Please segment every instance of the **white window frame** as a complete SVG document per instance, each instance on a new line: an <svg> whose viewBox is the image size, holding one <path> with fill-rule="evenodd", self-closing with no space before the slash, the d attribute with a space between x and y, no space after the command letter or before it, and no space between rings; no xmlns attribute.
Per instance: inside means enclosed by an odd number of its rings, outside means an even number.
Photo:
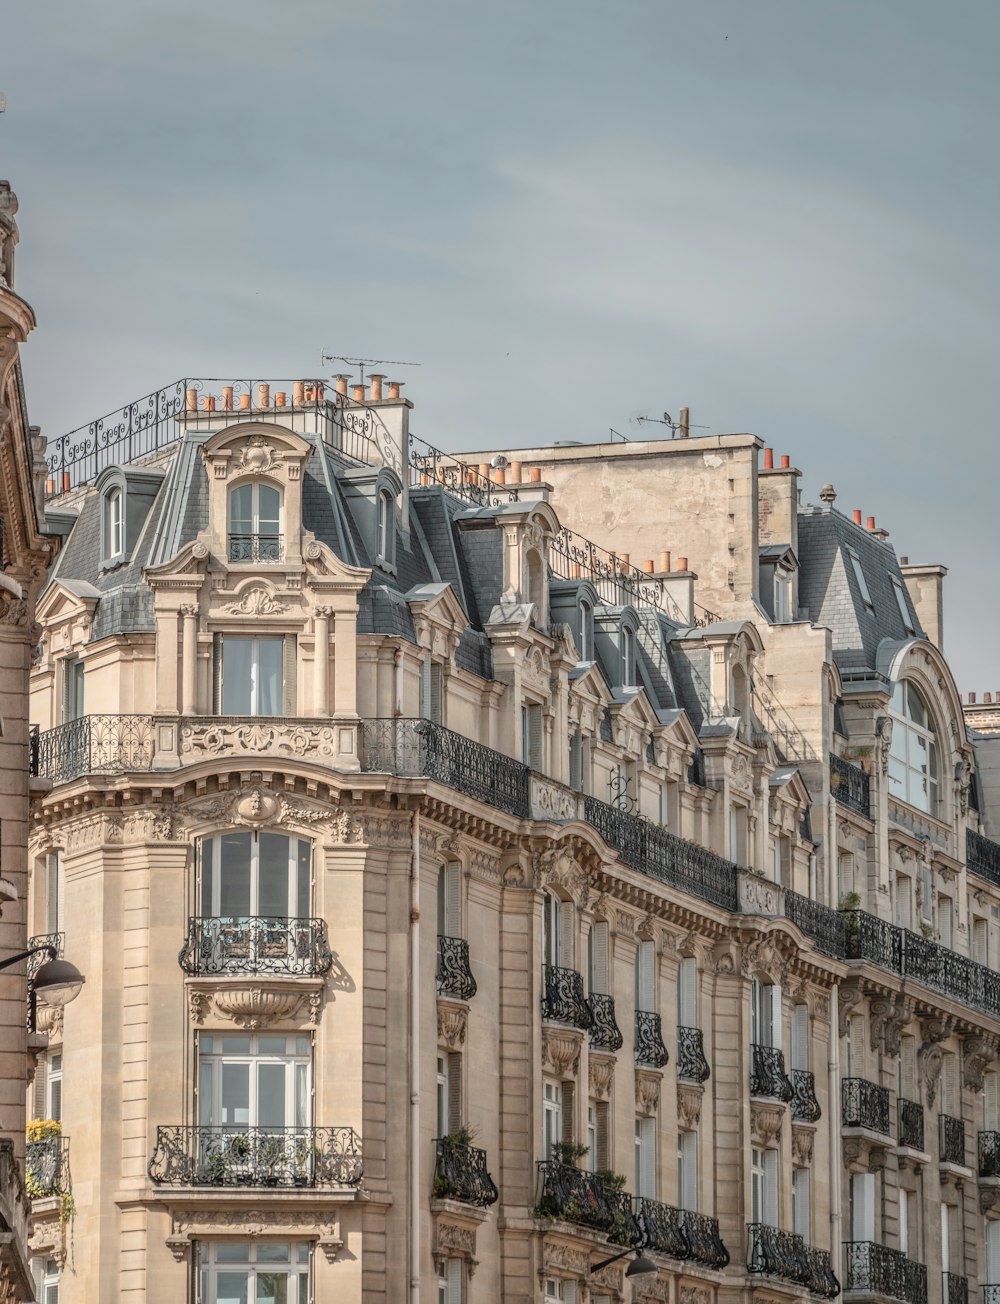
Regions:
<svg viewBox="0 0 1000 1304"><path fill-rule="evenodd" d="M623 688L637 688L636 641L635 632L629 624L622 624L622 666L621 671Z"/></svg>
<svg viewBox="0 0 1000 1304"><path fill-rule="evenodd" d="M561 1083L548 1079L543 1082L543 1153L546 1160L553 1159L553 1146L563 1142L563 1108Z"/></svg>
<svg viewBox="0 0 1000 1304"><path fill-rule="evenodd" d="M774 1149L751 1148L751 1221L756 1224L776 1227L778 1223L778 1151Z"/></svg>
<svg viewBox="0 0 1000 1304"><path fill-rule="evenodd" d="M125 545L124 539L125 499L124 492L120 484L114 484L105 490L102 501L102 547L103 561L107 563L121 559L124 555Z"/></svg>
<svg viewBox="0 0 1000 1304"><path fill-rule="evenodd" d="M245 831L233 828L199 838L199 908L203 918L245 918L270 917L291 920L311 917L312 877L312 844L305 838L269 830L249 834L248 840ZM262 856L261 851L265 838L283 839L287 843L288 869L287 908L283 915L266 915L260 909ZM249 846L249 856L245 867L249 881L249 911L236 915L222 912L223 848L227 841L240 838L239 846Z"/></svg>
<svg viewBox="0 0 1000 1304"><path fill-rule="evenodd" d="M248 538L259 541L263 539L274 539L277 544L277 555L274 559L258 557L255 561L281 560L284 550L284 496L280 485L265 480L241 481L231 487L227 496L228 554L232 558L232 542L234 538ZM242 524L248 520L251 529L235 531L233 509L235 496L248 487L250 491L250 518L239 518ZM277 498L276 516L262 515L260 502L263 489ZM273 522L277 528L273 531L260 529L263 522L266 526Z"/></svg>
<svg viewBox="0 0 1000 1304"><path fill-rule="evenodd" d="M248 1129L275 1127L302 1130L312 1127L312 1037L302 1033L291 1034L262 1032L245 1034L213 1032L200 1034L198 1040L198 1109L200 1126L220 1129L236 1134ZM284 1078L285 1119L282 1123L264 1124L259 1121L261 1070L280 1065ZM225 1066L247 1068L247 1119L232 1121L223 1120ZM233 1049L226 1042L249 1042L249 1050ZM266 1044L281 1039L286 1045L282 1053Z"/></svg>
<svg viewBox="0 0 1000 1304"><path fill-rule="evenodd" d="M656 1199L657 1173L656 1153L657 1149L656 1117L637 1116L635 1120L635 1194L641 1198Z"/></svg>
<svg viewBox="0 0 1000 1304"><path fill-rule="evenodd" d="M941 757L932 715L925 698L913 682L901 680L895 683L889 709L893 724L889 761L889 794L932 817L938 817L941 803ZM908 698L910 691L916 696L929 724L923 725L912 717ZM924 908L929 910L929 903L925 901Z"/></svg>
<svg viewBox="0 0 1000 1304"><path fill-rule="evenodd" d="M580 662L585 663L593 660L593 608L588 598L580 598L578 606L580 635L578 649Z"/></svg>
<svg viewBox="0 0 1000 1304"><path fill-rule="evenodd" d="M792 1231L801 1236L807 1244L811 1244L811 1169L802 1167L793 1167L791 1188L792 1202Z"/></svg>
<svg viewBox="0 0 1000 1304"><path fill-rule="evenodd" d="M312 1245L308 1242L282 1241L277 1238L256 1239L246 1242L247 1258L245 1263L218 1263L218 1255L221 1247L242 1244L241 1242L198 1241L198 1270L200 1285L200 1304L216 1304L218 1297L218 1278L224 1274L240 1274L245 1270L247 1274L247 1300L257 1299L256 1286L258 1275L276 1275L284 1269L288 1285L287 1298L290 1304L311 1299L312 1259ZM288 1245L289 1253L287 1265L267 1262L263 1257L267 1252L267 1246ZM305 1279L304 1290L300 1282L301 1278Z"/></svg>
<svg viewBox="0 0 1000 1304"><path fill-rule="evenodd" d="M903 583L894 575L890 576L895 597L905 632L910 635L915 634L915 625L907 603Z"/></svg>
<svg viewBox="0 0 1000 1304"><path fill-rule="evenodd" d="M62 1122L63 1076L63 1058L62 1049L49 1051L46 1056L45 1075L45 1118L55 1121Z"/></svg>
<svg viewBox="0 0 1000 1304"><path fill-rule="evenodd" d="M377 561L387 569L394 569L395 561L395 497L389 489L382 487L377 492L377 520L376 541Z"/></svg>
<svg viewBox="0 0 1000 1304"><path fill-rule="evenodd" d="M218 668L220 692L219 711L223 716L248 716L266 718L277 718L285 715L286 686L285 681L289 636L277 633L260 636L225 633L221 640L221 664ZM236 645L249 646L249 701L246 710L234 710L235 702L227 702L226 679L226 665L227 653L232 656ZM278 646L279 680L272 711L263 711L263 695L262 648L264 644ZM247 688L241 678L237 679L235 668L231 668L232 691L241 693Z"/></svg>
<svg viewBox="0 0 1000 1304"><path fill-rule="evenodd" d="M861 563L860 556L854 548L848 545L847 551L864 604L870 611L874 612L874 605L869 588Z"/></svg>
<svg viewBox="0 0 1000 1304"><path fill-rule="evenodd" d="M438 1304L464 1304L465 1263L462 1258L456 1256L442 1259L439 1266L438 1277Z"/></svg>
<svg viewBox="0 0 1000 1304"><path fill-rule="evenodd" d="M782 567L775 566L773 575L774 613L775 624L791 623L792 618L792 573Z"/></svg>
<svg viewBox="0 0 1000 1304"><path fill-rule="evenodd" d="M698 1132L691 1130L679 1130L677 1158L678 1166L678 1206L681 1210L696 1212L698 1208Z"/></svg>

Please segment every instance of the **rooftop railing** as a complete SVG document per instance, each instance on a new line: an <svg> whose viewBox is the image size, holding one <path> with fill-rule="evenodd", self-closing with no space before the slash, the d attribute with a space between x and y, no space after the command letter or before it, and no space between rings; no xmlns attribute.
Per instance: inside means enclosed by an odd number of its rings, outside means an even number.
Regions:
<svg viewBox="0 0 1000 1304"><path fill-rule="evenodd" d="M829 757L831 791L837 802L869 819L871 818L870 786L870 778L861 767L846 759L831 753Z"/></svg>

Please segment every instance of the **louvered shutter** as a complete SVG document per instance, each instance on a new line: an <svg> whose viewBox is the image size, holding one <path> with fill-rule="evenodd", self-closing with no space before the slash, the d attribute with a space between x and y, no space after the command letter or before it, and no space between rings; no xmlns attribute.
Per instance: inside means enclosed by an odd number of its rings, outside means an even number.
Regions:
<svg viewBox="0 0 1000 1304"><path fill-rule="evenodd" d="M809 1057L808 1052L809 1020L808 1006L803 1003L798 1003L793 1008L791 1030L791 1069L808 1070Z"/></svg>
<svg viewBox="0 0 1000 1304"><path fill-rule="evenodd" d="M461 866L457 863L449 863L443 867L442 873L444 889L443 912L444 935L453 938L462 937L461 920Z"/></svg>
<svg viewBox="0 0 1000 1304"><path fill-rule="evenodd" d="M282 652L283 692L283 712L285 716L295 716L297 707L297 641L295 635L285 635L283 642Z"/></svg>
<svg viewBox="0 0 1000 1304"><path fill-rule="evenodd" d="M917 1101L916 1067L915 1042L913 1036L906 1036L901 1040L900 1063L900 1092L903 1098L912 1102Z"/></svg>
<svg viewBox="0 0 1000 1304"><path fill-rule="evenodd" d="M768 992L771 1001L770 1018L770 1039L767 1044L780 1049L782 1045L782 990L780 984L775 983L769 987Z"/></svg>
<svg viewBox="0 0 1000 1304"><path fill-rule="evenodd" d="M608 992L608 967L609 931L607 921L594 921L590 931L590 964L589 989L591 993L604 994Z"/></svg>
<svg viewBox="0 0 1000 1304"><path fill-rule="evenodd" d="M430 654L426 652L421 667L420 698L420 715L426 719L433 719L432 710L431 669L432 663Z"/></svg>
<svg viewBox="0 0 1000 1304"><path fill-rule="evenodd" d="M571 1081L563 1081L561 1085L561 1105L562 1139L565 1144L573 1144L575 1137L575 1084Z"/></svg>
<svg viewBox="0 0 1000 1304"><path fill-rule="evenodd" d="M597 1143L596 1152L596 1166L598 1170L608 1170L610 1166L609 1141L609 1103L598 1101L595 1107Z"/></svg>
<svg viewBox="0 0 1000 1304"><path fill-rule="evenodd" d="M36 1257L31 1260L31 1271L36 1302L44 1300L43 1291L43 1261L40 1257Z"/></svg>
<svg viewBox="0 0 1000 1304"><path fill-rule="evenodd" d="M32 1110L34 1118L44 1118L45 1114L47 1090L47 1062L45 1057L40 1057L37 1063L33 1088L33 1099Z"/></svg>
<svg viewBox="0 0 1000 1304"><path fill-rule="evenodd" d="M462 1259L455 1257L446 1260L446 1278L448 1294L448 1304L463 1304L463 1290L464 1264Z"/></svg>
<svg viewBox="0 0 1000 1304"><path fill-rule="evenodd" d="M861 1014L850 1017L848 1033L848 1077L863 1078L865 1065L864 1048L864 1018Z"/></svg>
<svg viewBox="0 0 1000 1304"><path fill-rule="evenodd" d="M559 962L562 968L572 969L574 965L574 957L575 908L572 902L560 902L558 903L559 921Z"/></svg>
<svg viewBox="0 0 1000 1304"><path fill-rule="evenodd" d="M577 1304L577 1282L572 1280L566 1280L563 1284L562 1299L564 1304Z"/></svg>
<svg viewBox="0 0 1000 1304"><path fill-rule="evenodd" d="M570 739L569 751L570 773L570 786L573 790L578 792L582 789L583 767L583 760L582 737L578 728Z"/></svg>
<svg viewBox="0 0 1000 1304"><path fill-rule="evenodd" d="M223 687L223 633L215 632L212 637L212 711L214 715L222 715Z"/></svg>
<svg viewBox="0 0 1000 1304"><path fill-rule="evenodd" d="M961 1118L961 1106L958 1079L958 1056L950 1053L945 1055L944 1059L942 1081L942 1104L945 1113L952 1117Z"/></svg>
<svg viewBox="0 0 1000 1304"><path fill-rule="evenodd" d="M654 980L655 950L653 941L640 941L636 955L636 990L635 994L637 1010L650 1012L654 1011Z"/></svg>
<svg viewBox="0 0 1000 1304"><path fill-rule="evenodd" d="M986 1275L985 1282L991 1284L1000 1283L1000 1221L993 1219L986 1221Z"/></svg>
<svg viewBox="0 0 1000 1304"><path fill-rule="evenodd" d="M463 1122L462 1113L462 1088L461 1084L462 1070L462 1056L460 1052L450 1052L447 1057L448 1123L449 1133L456 1133L461 1127Z"/></svg>
<svg viewBox="0 0 1000 1304"><path fill-rule="evenodd" d="M542 739L542 710L540 705L530 704L528 708L528 763L530 768L539 771L543 770Z"/></svg>
<svg viewBox="0 0 1000 1304"><path fill-rule="evenodd" d="M697 962L692 956L681 959L678 972L677 1000L678 1023L680 1027L698 1028L696 989L697 985Z"/></svg>
<svg viewBox="0 0 1000 1304"><path fill-rule="evenodd" d="M58 852L50 852L46 858L46 931L51 933L61 931L62 913L62 904L60 898L60 858Z"/></svg>
<svg viewBox="0 0 1000 1304"><path fill-rule="evenodd" d="M47 1100L45 1116L56 1121L61 1121L62 1113L61 1103L62 1089L62 1052L54 1052L48 1058L47 1068L48 1080Z"/></svg>
<svg viewBox="0 0 1000 1304"><path fill-rule="evenodd" d="M984 1131L998 1131L998 1076L996 1072L988 1072L984 1077L983 1111Z"/></svg>
<svg viewBox="0 0 1000 1304"><path fill-rule="evenodd" d="M430 719L436 724L441 724L443 720L442 705L442 666L438 663L431 662L429 671Z"/></svg>
<svg viewBox="0 0 1000 1304"><path fill-rule="evenodd" d="M763 1153L764 1197L764 1223L775 1228L778 1224L778 1198L777 1181L778 1151L774 1149L767 1149Z"/></svg>

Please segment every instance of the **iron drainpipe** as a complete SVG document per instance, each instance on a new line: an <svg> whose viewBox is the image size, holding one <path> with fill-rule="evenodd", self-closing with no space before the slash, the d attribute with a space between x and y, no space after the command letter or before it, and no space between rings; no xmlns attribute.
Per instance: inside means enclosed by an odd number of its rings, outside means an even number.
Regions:
<svg viewBox="0 0 1000 1304"><path fill-rule="evenodd" d="M412 843L410 889L410 1145L410 1304L420 1304L420 1146L421 1142L419 1098L420 1036L419 928L420 840L419 811L413 810L411 827Z"/></svg>
<svg viewBox="0 0 1000 1304"><path fill-rule="evenodd" d="M839 985L835 983L831 990L831 1052L829 1060L829 1105L831 1164L831 1263L844 1290L844 1261L842 1219L842 1161L840 1147L839 1034Z"/></svg>

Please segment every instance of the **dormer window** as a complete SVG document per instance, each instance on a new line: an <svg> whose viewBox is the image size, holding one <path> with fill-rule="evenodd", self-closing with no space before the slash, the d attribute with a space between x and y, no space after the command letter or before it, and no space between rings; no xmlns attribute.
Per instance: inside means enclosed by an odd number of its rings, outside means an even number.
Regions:
<svg viewBox="0 0 1000 1304"><path fill-rule="evenodd" d="M903 586L896 576L891 576L892 583L896 601L905 632L911 635L915 633L914 624L904 592Z"/></svg>
<svg viewBox="0 0 1000 1304"><path fill-rule="evenodd" d="M622 688L636 687L635 634L634 630L628 625L622 625Z"/></svg>
<svg viewBox="0 0 1000 1304"><path fill-rule="evenodd" d="M774 618L776 623L789 623L792 618L792 576L788 571L780 567L774 567Z"/></svg>
<svg viewBox="0 0 1000 1304"><path fill-rule="evenodd" d="M395 538L394 527L394 497L388 489L381 489L378 494L377 537L377 562L384 567L391 569L394 565Z"/></svg>
<svg viewBox="0 0 1000 1304"><path fill-rule="evenodd" d="M102 526L102 545L103 562L108 563L122 560L124 555L124 497L122 489L119 485L114 485L105 492L103 499Z"/></svg>
<svg viewBox="0 0 1000 1304"><path fill-rule="evenodd" d="M869 611L874 611L873 601L859 555L854 548L848 546L847 550L863 602Z"/></svg>
<svg viewBox="0 0 1000 1304"><path fill-rule="evenodd" d="M586 598L581 598L579 604L579 658L581 662L588 662L593 660L593 609L591 604Z"/></svg>
<svg viewBox="0 0 1000 1304"><path fill-rule="evenodd" d="M275 486L265 482L252 481L240 484L231 491L229 499L229 561L234 562L277 562L283 559L283 542L281 530L281 493Z"/></svg>

